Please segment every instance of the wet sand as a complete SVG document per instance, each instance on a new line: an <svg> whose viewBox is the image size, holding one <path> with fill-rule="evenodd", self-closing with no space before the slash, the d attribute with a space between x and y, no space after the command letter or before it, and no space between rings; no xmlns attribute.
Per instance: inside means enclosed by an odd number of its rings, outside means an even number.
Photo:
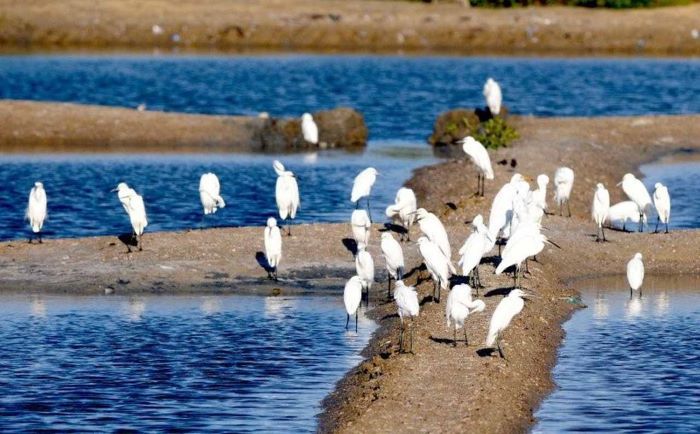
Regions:
<svg viewBox="0 0 700 434"><path fill-rule="evenodd" d="M6 51L60 49L64 50L185 49L244 51L271 50L300 50L346 52L427 52L511 54L615 55L619 54L692 56L700 54L700 24L700 5L648 9L612 10L563 7L536 7L505 9L469 8L467 2L438 2L431 4L413 1L279 0L183 0L176 2L157 0L67 0L59 2L48 0L0 0L0 49Z"/></svg>
<svg viewBox="0 0 700 434"><path fill-rule="evenodd" d="M518 160L517 171L533 178L544 172L551 176L558 165L569 165L577 173L572 196L573 218L550 216L546 218L547 235L563 248L547 247L523 283L540 296L529 303L503 336L505 360L486 355L482 350L491 312L512 283L511 278L492 274L495 258L489 258L481 270L487 311L469 318L467 328L470 345L452 346L452 332L445 327L444 304L424 303L416 327L414 354L398 354L398 321L393 303L383 303L386 295L378 225L374 227L369 249L375 259L378 281L373 287L371 315L380 325L365 353L368 360L347 375L325 402L320 430L342 432L455 432L524 432L533 422L533 410L553 386L550 374L562 336L561 324L577 306L567 299L575 294L574 281L582 277L623 272L627 261L637 250L644 253L648 274L700 274L697 252L700 231L679 231L665 234L607 232L609 243L594 243L595 228L588 217L595 182L605 182L615 203L623 197L616 184L626 171L635 171L640 164L671 154L697 152L700 148L700 116L593 118L513 118L522 137L510 148L492 153L494 163L503 158ZM342 240L351 236L350 224L294 225L292 237L285 237L279 283L268 281L255 256L263 247L263 227L146 234L144 251L127 254L125 245L115 237L48 240L42 246L19 241L0 243L0 290L114 293L224 292L245 290L266 294L341 290L346 279L354 273L353 257ZM459 159L420 169L407 184L416 190L420 205L439 214L447 227L455 254L471 230L466 223L478 212L487 215L494 193L515 171L495 164L496 180L486 183L486 198L473 198L476 172L468 162ZM420 276L417 248L412 242L404 245L409 275L406 282L414 284ZM421 281L417 289L424 301L432 291L431 281ZM418 228L413 228L412 239L418 238Z"/></svg>

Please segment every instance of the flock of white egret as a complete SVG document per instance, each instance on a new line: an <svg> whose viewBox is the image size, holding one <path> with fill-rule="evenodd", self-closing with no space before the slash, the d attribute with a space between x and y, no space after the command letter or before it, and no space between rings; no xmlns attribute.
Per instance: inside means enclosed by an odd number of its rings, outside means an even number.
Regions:
<svg viewBox="0 0 700 434"><path fill-rule="evenodd" d="M472 284L461 283L450 289L450 278L459 274L452 262L452 250L446 229L436 215L418 206L414 192L408 188L398 189L394 204L387 206L385 214L397 226L401 226L400 241L410 242L410 230L417 222L421 235L415 243L434 284L432 301L439 303L442 292L449 291L446 306L447 327L453 327L456 346L458 329L463 327L469 315L486 310L485 302L473 298L472 289L481 287L479 268L485 255L498 245L500 260L494 274L500 274L513 266L514 288L498 304L492 315L486 341L488 348L495 346L503 358L500 337L503 331L523 308L525 298L533 296L520 288L519 279L529 258L535 258L544 248L546 242L554 245L542 232L542 220L547 212L547 187L550 179L545 173L537 176L537 188L532 191L527 178L517 173L493 197L487 226L479 213L471 222L473 230L459 250L461 273ZM369 251L371 229L370 194L380 172L370 166L355 177L349 199L356 205L350 219L352 234L357 246L355 257L356 274L346 282L343 298L347 314L346 327L354 314L356 331L358 311L365 291L368 299L371 286L375 279L375 263ZM604 224L625 226L627 222L639 223L640 232L654 207L657 215L657 231L659 223L665 224L667 233L670 214L670 197L666 187L657 183L652 197L640 180L628 172L619 184L629 201L610 206L610 194L602 183L597 184L593 200L592 217L597 227L596 241L605 241ZM419 314L420 306L415 288L403 282L405 264L402 246L388 230L381 234L380 247L388 276L387 297L391 296L391 280L395 281L393 294L401 323L400 351L404 351L404 329L410 319L409 350L413 345L413 323ZM287 170L281 162L275 160L272 167L277 175L275 197L281 221L294 219L300 206L299 188L294 173ZM143 198L125 183L120 183L115 190L130 220L139 251L143 249L142 236L148 222ZM461 143L465 153L478 169L477 195L484 196L485 181L495 179L488 151L474 137L466 137ZM275 218L269 217L264 232L264 244L269 277L277 280L277 270L282 258L282 235ZM41 243L41 232L47 213L47 199L42 182L36 182L30 193L27 215L32 231ZM204 214L210 214L225 206L218 177L211 172L201 175L199 190ZM565 205L569 218L571 213L569 204L575 177L572 168L560 167L554 173L554 199L562 216ZM640 290L644 274L642 255L638 252L626 267L631 292ZM500 112L502 96L499 84L489 78L482 93L493 116ZM302 131L305 141L318 143L318 128L309 113L302 116ZM289 224L286 232L291 235ZM364 201L366 209L359 205ZM465 341L468 345L465 327Z"/></svg>

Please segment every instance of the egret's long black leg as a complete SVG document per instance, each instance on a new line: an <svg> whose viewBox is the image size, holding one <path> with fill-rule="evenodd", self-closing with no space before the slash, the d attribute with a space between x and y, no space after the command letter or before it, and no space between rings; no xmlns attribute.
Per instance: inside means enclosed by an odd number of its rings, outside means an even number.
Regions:
<svg viewBox="0 0 700 434"><path fill-rule="evenodd" d="M665 224L665 233L669 234L667 233L669 233L668 224L668 220Z"/></svg>
<svg viewBox="0 0 700 434"><path fill-rule="evenodd" d="M401 319L400 327L399 346L399 352L402 353L403 351L403 342L404 330L404 326L403 319Z"/></svg>
<svg viewBox="0 0 700 434"><path fill-rule="evenodd" d="M456 338L457 328L455 323L453 330L453 346L456 347L457 347L457 336Z"/></svg>
<svg viewBox="0 0 700 434"><path fill-rule="evenodd" d="M388 276L387 295L387 300L390 300L391 298L391 279L392 281L391 275Z"/></svg>
<svg viewBox="0 0 700 434"><path fill-rule="evenodd" d="M567 204L568 217L571 217L572 216L570 208L570 202L567 198L566 204Z"/></svg>
<svg viewBox="0 0 700 434"><path fill-rule="evenodd" d="M358 331L358 315L359 317L358 313L359 307L357 311L356 309L355 317L356 315L355 328L356 334Z"/></svg>
<svg viewBox="0 0 700 434"><path fill-rule="evenodd" d="M413 346L414 328L414 322L413 318L411 318L410 327L410 353L413 354Z"/></svg>
<svg viewBox="0 0 700 434"><path fill-rule="evenodd" d="M345 329L347 330L348 328L350 316L351 315L347 314L346 323Z"/></svg>
<svg viewBox="0 0 700 434"><path fill-rule="evenodd" d="M43 242L42 232L39 232L38 235L38 240L39 244L42 244Z"/></svg>
<svg viewBox="0 0 700 434"><path fill-rule="evenodd" d="M466 326L463 327L464 332L465 344L465 346L469 346L467 335L467 333Z"/></svg>
<svg viewBox="0 0 700 434"><path fill-rule="evenodd" d="M497 345L497 347L499 354L501 358L505 359L505 357L500 344L500 336L498 336L496 341Z"/></svg>

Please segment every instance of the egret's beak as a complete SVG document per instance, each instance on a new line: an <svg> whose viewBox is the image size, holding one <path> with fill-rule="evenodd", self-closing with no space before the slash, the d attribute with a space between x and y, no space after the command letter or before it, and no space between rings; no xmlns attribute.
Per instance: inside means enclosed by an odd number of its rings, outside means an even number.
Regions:
<svg viewBox="0 0 700 434"><path fill-rule="evenodd" d="M557 244L554 242L550 240L547 240L547 242L560 249L562 248Z"/></svg>
<svg viewBox="0 0 700 434"><path fill-rule="evenodd" d="M621 181L615 185L620 186L623 182L624 181Z"/></svg>
<svg viewBox="0 0 700 434"><path fill-rule="evenodd" d="M117 192L118 190L118 188L113 188L115 189L110 190L110 192Z"/></svg>

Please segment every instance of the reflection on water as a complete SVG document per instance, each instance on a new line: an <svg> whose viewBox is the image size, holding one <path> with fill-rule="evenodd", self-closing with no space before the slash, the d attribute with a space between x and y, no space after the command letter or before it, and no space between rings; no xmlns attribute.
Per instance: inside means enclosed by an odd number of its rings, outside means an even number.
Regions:
<svg viewBox="0 0 700 434"><path fill-rule="evenodd" d="M344 331L345 315L341 297L167 296L157 297L81 297L0 295L0 432L33 432L48 428L65 432L73 430L110 432L121 430L149 431L306 432L314 431L321 401L346 371L361 360L359 354L376 326L361 313L359 333Z"/></svg>
<svg viewBox="0 0 700 434"><path fill-rule="evenodd" d="M553 373L557 388L544 402L536 414L538 421L533 433L571 432L628 432L695 433L700 431L700 420L697 416L700 406L700 350L697 337L697 328L700 321L700 278L665 278L647 276L641 297L637 293L631 296L623 275L584 283L583 299L591 308L580 310L563 326L567 334Z"/></svg>

